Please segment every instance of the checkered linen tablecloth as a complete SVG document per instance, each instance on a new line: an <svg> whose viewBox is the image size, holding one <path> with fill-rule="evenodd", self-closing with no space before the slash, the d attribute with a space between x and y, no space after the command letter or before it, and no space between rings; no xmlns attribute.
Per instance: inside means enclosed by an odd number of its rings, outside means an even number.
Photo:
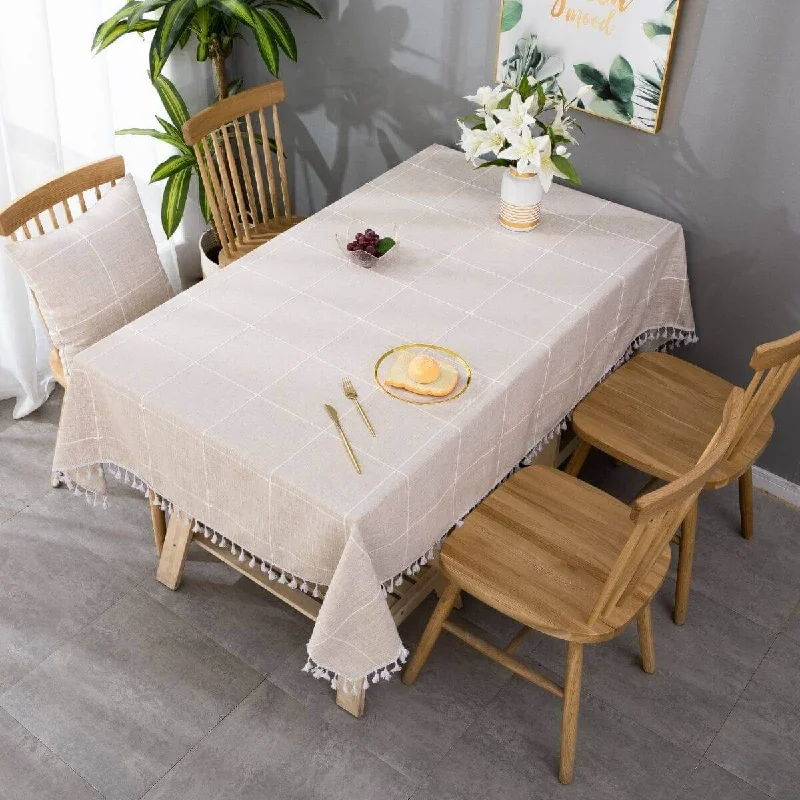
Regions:
<svg viewBox="0 0 800 800"><path fill-rule="evenodd" d="M63 408L54 464L94 500L105 492L104 472L129 475L138 488L149 488L202 529L242 550L289 585L326 594L308 647L311 669L318 677L342 676L353 682L396 665L405 653L384 598L384 589L399 574L428 557L453 525L550 436L583 397L642 340L683 341L695 338L683 236L680 226L558 185L545 197L543 221L533 233L508 233L498 223L500 169L475 170L451 149L434 145L84 352L75 359ZM448 404L422 407L405 404L386 396L373 382L375 360L388 349L406 342L435 342L457 351L473 366L473 382L464 396ZM399 224L399 251L371 271L349 263L334 240L355 217L380 232ZM323 408L324 402L335 404L364 471L357 476ZM373 439L341 389L342 377L351 376L378 434Z"/></svg>

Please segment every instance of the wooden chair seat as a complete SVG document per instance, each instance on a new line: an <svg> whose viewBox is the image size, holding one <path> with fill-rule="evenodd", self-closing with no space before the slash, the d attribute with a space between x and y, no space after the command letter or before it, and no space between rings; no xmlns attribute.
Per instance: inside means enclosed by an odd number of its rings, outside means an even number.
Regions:
<svg viewBox="0 0 800 800"><path fill-rule="evenodd" d="M573 416L573 427L580 438L617 459L661 480L670 481L687 472L697 461L720 424L725 403L734 385L699 367L665 353L646 353L638 355L599 386L578 406ZM774 420L769 414L763 421L732 454L719 465L706 485L708 489L721 488L738 479L763 452L770 440L774 429Z"/></svg>
<svg viewBox="0 0 800 800"><path fill-rule="evenodd" d="M220 251L219 262L220 267L224 267L269 241L288 230L295 225L303 221L305 217L292 215L289 220L274 220L268 224L260 223L249 228L246 242L242 244L229 257L223 249Z"/></svg>
<svg viewBox="0 0 800 800"><path fill-rule="evenodd" d="M571 783L575 763L584 645L612 639L636 619L643 670L651 675L655 670L651 600L663 580L671 560L669 543L679 523L696 504L699 493L734 441L743 410L744 392L735 388L724 406L719 428L694 466L681 477L635 499L630 507L566 474L544 467L528 467L515 475L485 499L449 537L440 553L440 567L446 586L402 678L404 683L413 685L443 630L524 678L562 700L560 782ZM522 623L523 628L502 648L449 618L462 591ZM513 655L522 640L532 630L567 641L563 687Z"/></svg>
<svg viewBox="0 0 800 800"><path fill-rule="evenodd" d="M528 627L560 639L585 643L606 641L626 626L659 588L668 569L671 555L668 544L639 587L605 618L588 623L594 603L636 525L631 519L630 507L594 487L558 471L544 467L531 467L521 470L485 499L445 543L439 560L444 576L461 586L468 586L470 594Z"/></svg>

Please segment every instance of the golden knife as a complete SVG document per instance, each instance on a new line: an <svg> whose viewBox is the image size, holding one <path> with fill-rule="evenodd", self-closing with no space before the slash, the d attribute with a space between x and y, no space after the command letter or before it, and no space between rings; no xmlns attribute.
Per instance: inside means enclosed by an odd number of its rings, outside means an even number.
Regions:
<svg viewBox="0 0 800 800"><path fill-rule="evenodd" d="M361 469L353 450L341 425L338 413L334 407L328 404L325 404L325 409L337 428L344 445L357 472L357 473L361 474Z"/></svg>

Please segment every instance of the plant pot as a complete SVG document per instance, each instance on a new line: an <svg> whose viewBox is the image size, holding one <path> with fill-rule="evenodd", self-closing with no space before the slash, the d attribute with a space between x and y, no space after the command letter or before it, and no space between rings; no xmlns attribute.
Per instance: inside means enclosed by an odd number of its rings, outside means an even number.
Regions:
<svg viewBox="0 0 800 800"><path fill-rule="evenodd" d="M199 245L202 277L206 278L221 269L218 262L221 249L219 238L213 228L209 228L200 236Z"/></svg>
<svg viewBox="0 0 800 800"><path fill-rule="evenodd" d="M541 182L536 174L526 173L519 173L514 167L509 167L503 175L501 187L501 210L499 218L500 223L509 230L519 232L530 231L539 224L543 194Z"/></svg>

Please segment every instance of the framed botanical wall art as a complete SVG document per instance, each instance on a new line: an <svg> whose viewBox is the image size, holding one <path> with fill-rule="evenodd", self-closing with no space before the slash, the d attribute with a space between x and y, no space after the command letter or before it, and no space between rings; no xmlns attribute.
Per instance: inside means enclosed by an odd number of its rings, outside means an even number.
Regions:
<svg viewBox="0 0 800 800"><path fill-rule="evenodd" d="M658 132L664 107L666 83L675 36L680 0L501 0L496 80L514 86L527 74L541 80L558 75L560 84L568 96L574 96L582 83L591 86L591 91L578 102L578 107L592 114L651 133Z"/></svg>

